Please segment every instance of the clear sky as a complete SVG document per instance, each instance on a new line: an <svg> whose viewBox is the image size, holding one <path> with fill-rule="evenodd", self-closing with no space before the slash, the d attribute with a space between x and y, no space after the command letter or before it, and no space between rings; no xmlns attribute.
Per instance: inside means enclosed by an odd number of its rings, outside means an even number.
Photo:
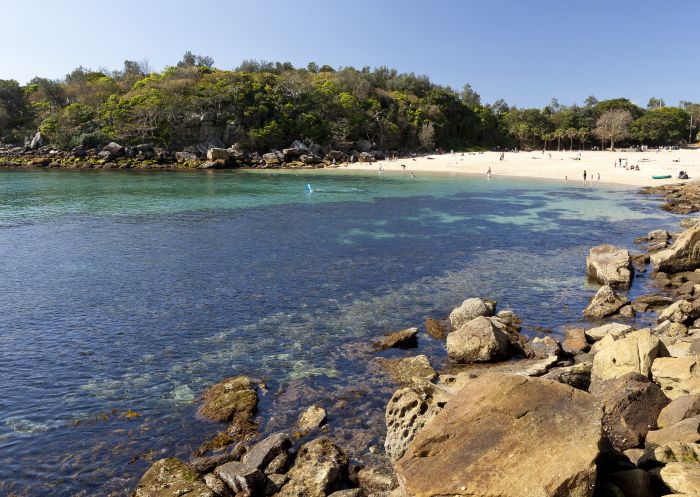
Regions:
<svg viewBox="0 0 700 497"><path fill-rule="evenodd" d="M390 66L402 71L426 74L435 82L459 89L468 81L482 96L482 102L492 102L500 98L519 106L545 106L553 96L565 104L580 103L591 93L600 99L626 96L643 105L654 95L675 106L680 99L700 101L697 25L700 18L700 3L696 0L486 0L478 1L354 0L195 0L0 0L0 78L26 82L36 75L59 79L76 66L120 68L124 59L147 59L154 70L176 63L186 50L213 57L218 68L233 69L244 59L291 62L296 66L305 66L310 61L333 66Z"/></svg>

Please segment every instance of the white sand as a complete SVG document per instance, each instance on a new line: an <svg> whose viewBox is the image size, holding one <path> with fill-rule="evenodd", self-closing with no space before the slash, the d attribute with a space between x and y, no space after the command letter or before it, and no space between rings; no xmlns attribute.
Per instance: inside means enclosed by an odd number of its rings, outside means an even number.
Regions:
<svg viewBox="0 0 700 497"><path fill-rule="evenodd" d="M406 173L437 172L479 174L485 175L490 165L493 176L513 176L562 180L582 182L584 169L588 174L588 181L598 182L598 173L600 173L600 182L640 186L656 185L681 182L677 179L679 171L686 171L691 179L700 179L700 150L682 150L638 152L582 151L580 160L575 160L579 151L544 152L540 150L531 152L505 153L505 160L499 161L500 152L466 153L459 152L411 158L405 158L392 161L386 160L373 163L354 163L342 168L361 170L378 170L381 164L386 171L402 171L401 164L406 165ZM639 171L615 167L614 164L621 157L623 166L626 158L628 166L639 165ZM650 176L672 174L672 179L656 180Z"/></svg>

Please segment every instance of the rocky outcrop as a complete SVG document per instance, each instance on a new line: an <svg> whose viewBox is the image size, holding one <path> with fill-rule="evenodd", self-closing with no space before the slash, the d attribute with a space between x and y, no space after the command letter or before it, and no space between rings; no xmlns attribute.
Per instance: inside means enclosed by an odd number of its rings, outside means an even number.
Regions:
<svg viewBox="0 0 700 497"><path fill-rule="evenodd" d="M324 437L310 441L302 446L297 453L294 464L287 474L289 481L282 487L277 495L281 497L325 497L335 491L346 476L347 470L348 458L340 448L329 439Z"/></svg>
<svg viewBox="0 0 700 497"><path fill-rule="evenodd" d="M456 331L449 334L447 338L447 351L449 360L456 363L486 362L507 359L509 352L509 344L508 335L498 327L494 323L490 318L481 316L468 321Z"/></svg>
<svg viewBox="0 0 700 497"><path fill-rule="evenodd" d="M404 494L418 497L441 496L494 496L525 497L556 496L587 497L591 495L596 476L595 461L599 454L601 412L588 393L548 380L498 375L486 375L471 381L451 399L445 407L412 441L405 455L395 466Z"/></svg>
<svg viewBox="0 0 700 497"><path fill-rule="evenodd" d="M626 290L630 287L633 275L633 270L629 253L626 249L622 249L611 245L604 244L591 248L589 254L586 259L586 272L589 279L604 285L608 285L613 288L618 288Z"/></svg>
<svg viewBox="0 0 700 497"><path fill-rule="evenodd" d="M471 320L481 316L493 316L495 312L495 302L485 300L478 298L468 298L460 306L456 308L450 313L449 318L453 331L458 329Z"/></svg>
<svg viewBox="0 0 700 497"><path fill-rule="evenodd" d="M203 395L203 404L199 410L200 415L211 420L221 422L232 422L241 430L246 431L250 427L256 409L258 397L252 381L247 376L235 376L222 381L209 388Z"/></svg>
<svg viewBox="0 0 700 497"><path fill-rule="evenodd" d="M696 225L683 232L675 241L671 247L651 255L651 261L657 271L662 271L668 273L674 273L682 271L692 271L700 266L700 225Z"/></svg>
<svg viewBox="0 0 700 497"><path fill-rule="evenodd" d="M620 310L624 306L629 303L629 299L625 296L615 293L610 286L605 285L600 288L584 311L585 316L593 318L603 318L612 315Z"/></svg>
<svg viewBox="0 0 700 497"><path fill-rule="evenodd" d="M678 358L673 357L667 358L659 358L654 361L651 370L654 381L662 388L664 392L669 398L674 399L686 395L700 393L700 368L699 359L696 355L692 357Z"/></svg>
<svg viewBox="0 0 700 497"><path fill-rule="evenodd" d="M607 379L620 377L632 372L648 377L651 371L652 365L657 358L666 353L665 348L658 338L654 336L647 330L638 330L631 333L624 338L613 342L601 350L593 358L592 379Z"/></svg>
<svg viewBox="0 0 700 497"><path fill-rule="evenodd" d="M173 458L159 460L152 465L141 478L134 493L134 497L179 497L183 495L190 497L215 497L214 492L203 482L192 468L180 460Z"/></svg>

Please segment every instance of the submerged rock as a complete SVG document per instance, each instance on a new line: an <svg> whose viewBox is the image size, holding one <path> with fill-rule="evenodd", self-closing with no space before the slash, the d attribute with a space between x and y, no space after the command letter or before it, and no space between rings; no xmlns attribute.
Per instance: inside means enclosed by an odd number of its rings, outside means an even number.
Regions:
<svg viewBox="0 0 700 497"><path fill-rule="evenodd" d="M586 259L586 272L588 277L592 280L614 288L618 288L626 290L630 287L633 275L633 270L629 253L626 249L617 248L611 245L604 244L591 248L589 255Z"/></svg>
<svg viewBox="0 0 700 497"><path fill-rule="evenodd" d="M258 397L252 381L247 376L235 376L222 381L209 388L203 395L203 404L199 411L202 416L211 420L221 422L227 422L232 421L242 428L251 423L257 404Z"/></svg>
<svg viewBox="0 0 700 497"><path fill-rule="evenodd" d="M204 483L190 466L175 458L160 459L152 465L141 478L134 493L134 497L179 497L185 495L189 497L215 497L214 492Z"/></svg>
<svg viewBox="0 0 700 497"><path fill-rule="evenodd" d="M326 421L326 411L322 407L314 405L310 407L303 413L298 422L299 429L303 431L309 431L321 427Z"/></svg>

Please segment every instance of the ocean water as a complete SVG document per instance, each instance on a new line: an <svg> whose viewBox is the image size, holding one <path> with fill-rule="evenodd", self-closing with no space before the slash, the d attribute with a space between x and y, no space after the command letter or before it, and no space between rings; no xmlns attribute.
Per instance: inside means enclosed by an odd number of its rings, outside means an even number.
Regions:
<svg viewBox="0 0 700 497"><path fill-rule="evenodd" d="M634 248L631 239L659 227L678 230L678 217L659 211L657 201L625 187L476 176L424 175L330 172L240 172L4 171L0 171L0 495L127 495L153 459L170 456L187 458L200 443L223 427L196 418L197 398L208 385L233 374L248 374L265 386L260 403L260 430L290 429L303 409L315 401L329 410L329 429L358 457L381 442L384 404L396 386L376 367L373 358L428 354L436 369L445 364L444 344L421 331L418 351L372 352L371 340L383 333L421 324L429 316L441 318L470 295L491 298L522 317L527 335L539 334L544 327L559 335L564 325L583 321L581 311L597 288L584 280L585 257L590 246L606 242ZM651 284L642 274L631 293L645 293ZM124 416L131 409L138 417Z"/></svg>

